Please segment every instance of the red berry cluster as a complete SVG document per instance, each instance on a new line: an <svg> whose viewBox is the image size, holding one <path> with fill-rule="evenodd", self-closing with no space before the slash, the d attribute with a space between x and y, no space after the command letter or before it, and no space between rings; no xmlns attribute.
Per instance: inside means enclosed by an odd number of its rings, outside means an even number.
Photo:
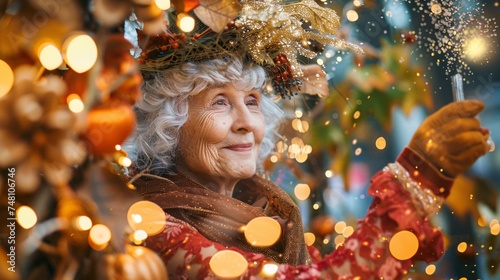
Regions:
<svg viewBox="0 0 500 280"><path fill-rule="evenodd" d="M225 31L237 29L240 29L240 25L239 27L235 22L236 21L230 21L226 26L224 29Z"/></svg>
<svg viewBox="0 0 500 280"><path fill-rule="evenodd" d="M284 82L288 80L293 77L293 73L291 67L291 66L286 56L287 55L283 53L279 53L273 60L275 64L275 67L273 75L274 76L274 80L278 81L282 81Z"/></svg>
<svg viewBox="0 0 500 280"><path fill-rule="evenodd" d="M139 63L143 63L145 59L151 58L155 58L160 54L168 51L178 49L182 43L186 39L186 35L182 33L180 34L168 34L163 34L152 36L148 39L148 41L141 54L141 58L139 59ZM139 37L139 42L141 39Z"/></svg>
<svg viewBox="0 0 500 280"><path fill-rule="evenodd" d="M280 53L273 59L275 66L270 68L271 73L271 77L273 77L273 86L274 90L284 98L286 97L290 98L297 93L292 91L299 89L302 83L299 79L293 77L293 74L291 66L286 56L284 53Z"/></svg>

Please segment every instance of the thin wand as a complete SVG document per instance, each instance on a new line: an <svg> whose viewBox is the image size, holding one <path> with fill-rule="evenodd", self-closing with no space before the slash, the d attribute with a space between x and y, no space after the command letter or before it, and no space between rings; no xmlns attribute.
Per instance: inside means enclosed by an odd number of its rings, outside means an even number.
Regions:
<svg viewBox="0 0 500 280"><path fill-rule="evenodd" d="M452 90L454 102L457 102L465 100L463 86L462 78L461 74L456 73L458 74L453 75L452 78ZM490 147L489 151L492 152L495 150L495 144L491 138L491 134L487 141L487 143Z"/></svg>

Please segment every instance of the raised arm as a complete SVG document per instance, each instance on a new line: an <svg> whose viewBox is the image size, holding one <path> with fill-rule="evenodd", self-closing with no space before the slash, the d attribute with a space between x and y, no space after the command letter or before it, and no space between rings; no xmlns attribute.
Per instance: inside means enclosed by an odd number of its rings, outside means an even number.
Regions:
<svg viewBox="0 0 500 280"><path fill-rule="evenodd" d="M296 267L280 264L275 277L279 279L381 279L400 279L415 261L434 262L445 252L441 233L429 224L428 217L438 211L442 203L449 193L454 177L465 171L482 155L488 151L487 139L488 131L482 128L475 117L483 108L482 102L474 101L466 101L448 105L426 119L416 132L409 145L396 160L373 177L368 192L374 199L364 219L360 221L356 230L345 242L332 253L321 259L316 250L309 248L313 261L312 265ZM188 224L167 215L168 224L163 233L149 238L146 245L159 253L166 264L172 279L187 277L198 279L215 277L209 266L210 259L217 252L223 250L233 250L239 252L248 262L248 268L242 278L259 279L263 265L272 261L261 254L245 252L236 248L227 248L206 238ZM394 257L388 247L394 235L402 231L410 232L414 237L418 246L414 255L404 259Z"/></svg>

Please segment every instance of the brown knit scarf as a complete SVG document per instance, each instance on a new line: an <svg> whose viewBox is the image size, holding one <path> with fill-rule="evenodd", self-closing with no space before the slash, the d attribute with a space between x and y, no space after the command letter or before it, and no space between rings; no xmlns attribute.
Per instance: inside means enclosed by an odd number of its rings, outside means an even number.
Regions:
<svg viewBox="0 0 500 280"><path fill-rule="evenodd" d="M251 178L239 181L233 192L233 197L224 196L209 189L189 179L181 174L165 177L144 174L133 183L144 198L158 204L167 213L191 225L207 238L213 241L229 247L233 246L248 252L261 253L279 263L285 263L293 265L310 265L310 258L304 242L303 229L299 209L287 194L277 186L270 182L255 175ZM246 240L240 229L255 217L267 216L276 218L282 226L282 237L276 244L268 248L260 248L251 246Z"/></svg>

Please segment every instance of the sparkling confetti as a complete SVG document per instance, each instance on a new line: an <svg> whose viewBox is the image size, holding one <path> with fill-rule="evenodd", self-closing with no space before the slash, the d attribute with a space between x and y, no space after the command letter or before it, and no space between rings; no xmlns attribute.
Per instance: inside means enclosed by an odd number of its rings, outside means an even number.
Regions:
<svg viewBox="0 0 500 280"><path fill-rule="evenodd" d="M424 1L416 0L414 11L421 16L421 24L419 29L415 32L419 50L427 53L436 59L436 65L443 67L446 75L457 73L467 76L472 74L469 63L475 62L486 57L488 53L493 53L494 50L489 45L496 33L497 25L494 18L489 18L484 15L483 5L478 4L471 0L463 1L454 1L450 0L436 1ZM412 0L404 0L409 3Z"/></svg>

